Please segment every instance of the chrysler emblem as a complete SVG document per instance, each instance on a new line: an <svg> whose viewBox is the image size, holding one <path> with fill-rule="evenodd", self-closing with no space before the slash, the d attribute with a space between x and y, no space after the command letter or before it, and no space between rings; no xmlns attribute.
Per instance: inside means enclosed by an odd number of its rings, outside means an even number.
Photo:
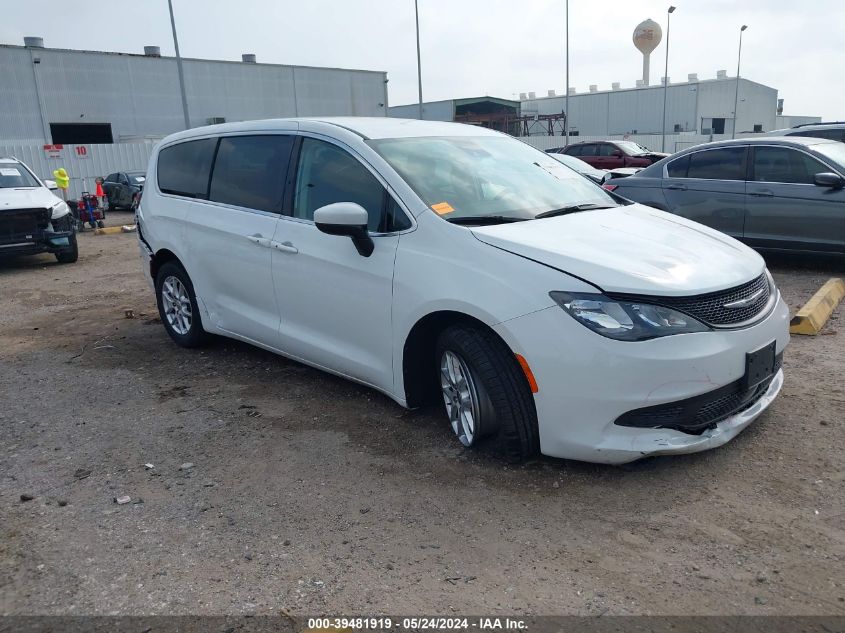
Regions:
<svg viewBox="0 0 845 633"><path fill-rule="evenodd" d="M766 288L762 288L750 296L742 299L724 304L722 308L731 309L736 309L746 307L753 304L764 292Z"/></svg>

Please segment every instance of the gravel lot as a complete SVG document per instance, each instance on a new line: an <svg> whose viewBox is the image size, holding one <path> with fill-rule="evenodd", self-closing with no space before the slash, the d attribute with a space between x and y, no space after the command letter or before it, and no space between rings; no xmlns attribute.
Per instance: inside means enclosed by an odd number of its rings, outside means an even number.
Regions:
<svg viewBox="0 0 845 633"><path fill-rule="evenodd" d="M0 263L0 614L263 614L285 609L294 614L450 613L613 614L845 614L845 339L840 308L821 336L794 338L785 358L786 386L773 407L731 444L706 454L645 460L622 468L546 459L515 468L459 448L439 410L409 412L375 392L240 343L220 339L202 351L186 351L172 344L157 319L153 296L141 274L134 235L95 236L80 235L80 262L61 266L49 255ZM830 276L845 273L843 262L778 258L769 263L793 311ZM110 224L130 222L130 214L113 213ZM112 499L129 494L132 502L119 506Z"/></svg>

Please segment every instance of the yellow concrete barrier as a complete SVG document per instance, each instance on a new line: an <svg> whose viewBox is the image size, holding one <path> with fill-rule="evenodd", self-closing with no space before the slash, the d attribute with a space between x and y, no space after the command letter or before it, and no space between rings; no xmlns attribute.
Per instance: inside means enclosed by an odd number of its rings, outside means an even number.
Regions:
<svg viewBox="0 0 845 633"><path fill-rule="evenodd" d="M97 228L94 232L95 235L108 235L126 232L130 232L125 230L123 226L115 226L113 227Z"/></svg>
<svg viewBox="0 0 845 633"><path fill-rule="evenodd" d="M790 334L817 335L845 295L845 282L840 278L830 278L798 312L792 319L790 323Z"/></svg>

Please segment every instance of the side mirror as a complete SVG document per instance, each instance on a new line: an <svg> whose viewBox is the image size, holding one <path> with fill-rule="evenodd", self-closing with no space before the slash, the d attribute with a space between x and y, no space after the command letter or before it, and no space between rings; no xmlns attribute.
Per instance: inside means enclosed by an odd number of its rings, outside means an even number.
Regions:
<svg viewBox="0 0 845 633"><path fill-rule="evenodd" d="M44 180L44 185L49 189L54 191L59 189L58 188L57 183L53 180Z"/></svg>
<svg viewBox="0 0 845 633"><path fill-rule="evenodd" d="M841 176L832 172L824 172L822 173L818 173L814 175L814 183L819 186L837 189L842 188L845 183L845 179Z"/></svg>
<svg viewBox="0 0 845 633"><path fill-rule="evenodd" d="M339 202L320 207L314 213L314 221L316 226L320 231L330 235L346 236L351 238L360 255L368 258L374 250L374 243L367 230L368 218L367 211L361 206L356 203L348 202Z"/></svg>

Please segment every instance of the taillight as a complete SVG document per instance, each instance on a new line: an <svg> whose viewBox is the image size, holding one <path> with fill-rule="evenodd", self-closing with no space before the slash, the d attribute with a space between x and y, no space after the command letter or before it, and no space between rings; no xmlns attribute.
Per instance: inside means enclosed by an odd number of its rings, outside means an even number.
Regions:
<svg viewBox="0 0 845 633"><path fill-rule="evenodd" d="M603 184L602 186L605 190L613 192L617 187L618 189L618 185L610 184Z"/></svg>

